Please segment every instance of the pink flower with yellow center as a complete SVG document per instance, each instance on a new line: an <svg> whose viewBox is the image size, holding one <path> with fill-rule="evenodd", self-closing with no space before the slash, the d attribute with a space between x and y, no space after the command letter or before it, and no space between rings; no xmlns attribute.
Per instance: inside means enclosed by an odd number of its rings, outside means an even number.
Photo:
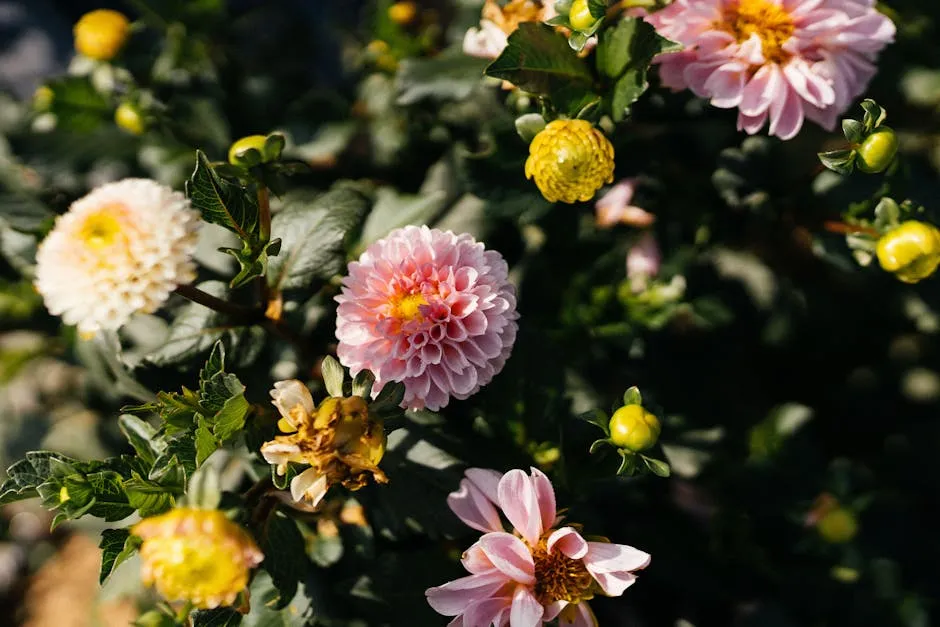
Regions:
<svg viewBox="0 0 940 627"><path fill-rule="evenodd" d="M542 472L532 467L530 475L517 469L502 475L492 469L468 469L459 489L448 496L448 504L454 513L469 526L485 534L463 554L462 563L470 575L425 591L428 601L435 611L446 616L454 616L448 627L477 627L488 626L535 627L556 619L561 626L596 627L597 621L587 602L596 595L619 596L637 580L634 571L645 568L650 563L650 555L633 547L602 541L587 541L575 525L561 526L552 484ZM513 534L505 531L501 513L513 528Z"/></svg>
<svg viewBox="0 0 940 627"><path fill-rule="evenodd" d="M503 367L511 351L517 333L515 288L508 282L508 267L503 257L467 235L423 227L410 226L396 230L370 246L356 262L350 263L341 294L337 298L337 356L354 376L367 368L376 376L372 395L376 395L389 380L405 384L404 407L436 410L447 405L451 397L465 399L490 382Z"/></svg>
<svg viewBox="0 0 940 627"><path fill-rule="evenodd" d="M797 135L805 118L831 130L837 119L866 88L876 70L874 62L882 49L894 40L895 25L874 8L875 0L676 0L671 5L645 18L664 36L686 46L682 52L664 54L657 59L663 84L676 90L689 89L718 108L739 108L738 129L753 135L768 122L770 134L787 140Z"/></svg>

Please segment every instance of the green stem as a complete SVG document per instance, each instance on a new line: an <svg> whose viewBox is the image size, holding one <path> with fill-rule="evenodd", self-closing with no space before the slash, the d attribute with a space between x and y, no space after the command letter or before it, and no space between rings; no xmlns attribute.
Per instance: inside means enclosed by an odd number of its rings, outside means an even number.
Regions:
<svg viewBox="0 0 940 627"><path fill-rule="evenodd" d="M230 317L239 322L250 324L259 322L264 313L256 309L229 302L212 295L192 285L179 285L175 291L184 298Z"/></svg>
<svg viewBox="0 0 940 627"><path fill-rule="evenodd" d="M266 243L269 241L271 233L271 223L270 196L268 188L264 185L260 183L257 194L259 210L259 233L261 241Z"/></svg>

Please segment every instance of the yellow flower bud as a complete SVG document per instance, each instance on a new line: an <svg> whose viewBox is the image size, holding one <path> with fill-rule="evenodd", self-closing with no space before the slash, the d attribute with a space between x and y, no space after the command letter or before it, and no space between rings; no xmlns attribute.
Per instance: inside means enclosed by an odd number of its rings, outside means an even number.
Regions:
<svg viewBox="0 0 940 627"><path fill-rule="evenodd" d="M41 86L36 89L33 98L33 107L38 111L48 111L51 107L54 101L55 93L49 86Z"/></svg>
<svg viewBox="0 0 940 627"><path fill-rule="evenodd" d="M106 9L98 9L85 14L76 24L73 30L76 50L81 54L89 58L102 61L107 61L113 59L125 45L129 35L130 24L128 18L119 12Z"/></svg>
<svg viewBox="0 0 940 627"><path fill-rule="evenodd" d="M898 140L894 131L888 127L878 127L856 148L857 154L856 166L859 170L866 173L878 173L884 171L895 158L898 148Z"/></svg>
<svg viewBox="0 0 940 627"><path fill-rule="evenodd" d="M188 601L196 608L206 609L234 603L247 584L250 570L261 563L263 555L251 537L241 527L228 520L221 511L187 508L178 508L161 515L145 519L132 528L132 533L143 540L140 550L143 582L147 585L153 585L167 601Z"/></svg>
<svg viewBox="0 0 940 627"><path fill-rule="evenodd" d="M554 120L538 133L530 144L530 154L525 165L526 178L533 179L547 201L571 203L590 200L601 186L613 182L614 162L614 149L606 137L589 122L582 120Z"/></svg>
<svg viewBox="0 0 940 627"><path fill-rule="evenodd" d="M816 524L817 531L826 542L837 544L846 543L850 541L856 536L858 529L858 525L854 514L850 511L841 507L836 507L823 515Z"/></svg>
<svg viewBox="0 0 940 627"><path fill-rule="evenodd" d="M388 15L390 20L400 25L405 25L411 23L417 14L417 7L415 3L410 1L402 1L392 4L388 9Z"/></svg>
<svg viewBox="0 0 940 627"><path fill-rule="evenodd" d="M934 273L940 263L940 231L933 225L916 221L907 221L885 234L878 240L876 251L879 262L883 269L894 274L902 281L908 283L916 283Z"/></svg>
<svg viewBox="0 0 940 627"><path fill-rule="evenodd" d="M380 483L387 483L388 479L378 466L385 454L386 436L382 422L370 414L366 399L356 396L346 398L328 397L315 410L308 393L300 381L278 382L276 389L276 404L283 417L279 424L287 434L279 436L261 446L261 453L268 462L276 465L278 474L284 475L288 463L305 464L311 467L292 479L291 491L295 500L304 500L311 506L316 506L332 485L340 484L351 490L357 490L365 486L371 478ZM289 403L281 399L291 399Z"/></svg>
<svg viewBox="0 0 940 627"><path fill-rule="evenodd" d="M114 118L116 125L125 131L133 135L142 135L146 129L146 123L141 113L135 105L127 102L122 102L116 110Z"/></svg>
<svg viewBox="0 0 940 627"><path fill-rule="evenodd" d="M266 136L262 135L252 135L243 137L232 144L228 153L228 160L233 165L250 165L245 162L244 156L241 154L250 149L255 149L261 154L263 158Z"/></svg>
<svg viewBox="0 0 940 627"><path fill-rule="evenodd" d="M574 0L571 6L569 14L569 22L574 29L581 31L588 30L594 25L597 20L590 12L588 0Z"/></svg>
<svg viewBox="0 0 940 627"><path fill-rule="evenodd" d="M641 405L631 404L620 408L613 415L609 423L611 441L617 446L635 452L641 452L649 449L655 445L661 432L661 426L659 420L652 414L646 411Z"/></svg>

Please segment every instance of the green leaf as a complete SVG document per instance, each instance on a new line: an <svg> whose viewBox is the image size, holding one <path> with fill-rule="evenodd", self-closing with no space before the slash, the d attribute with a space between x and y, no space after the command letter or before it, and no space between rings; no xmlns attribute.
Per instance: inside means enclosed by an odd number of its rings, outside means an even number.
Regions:
<svg viewBox="0 0 940 627"><path fill-rule="evenodd" d="M132 514L135 508L130 502L123 485L124 478L115 471L103 471L95 473L87 474L87 480L94 495L94 505L89 509L88 513L108 521L115 521L123 519Z"/></svg>
<svg viewBox="0 0 940 627"><path fill-rule="evenodd" d="M648 469L654 474L660 477L666 478L670 476L671 472L670 466L667 463L660 460L641 455L642 460Z"/></svg>
<svg viewBox="0 0 940 627"><path fill-rule="evenodd" d="M62 455L48 451L33 451L25 454L25 459L15 463L7 469L7 478L0 487L0 505L24 499L35 497L39 495L37 488L48 480L52 472L52 461L56 460L66 463L71 463L77 461Z"/></svg>
<svg viewBox="0 0 940 627"><path fill-rule="evenodd" d="M864 111L863 123L866 135L883 123L887 116L887 112L872 99L865 99L861 105Z"/></svg>
<svg viewBox="0 0 940 627"><path fill-rule="evenodd" d="M835 150L837 151L822 152L817 154L824 167L843 175L847 175L853 173L856 154L856 150Z"/></svg>
<svg viewBox="0 0 940 627"><path fill-rule="evenodd" d="M605 16L609 4L609 0L588 0L588 5L589 11L594 18L601 18Z"/></svg>
<svg viewBox="0 0 940 627"><path fill-rule="evenodd" d="M275 514L268 522L266 534L262 540L260 547L265 557L261 567L269 573L280 597L274 607L284 608L294 596L301 578L311 567L306 552L305 542L294 521L280 514Z"/></svg>
<svg viewBox="0 0 940 627"><path fill-rule="evenodd" d="M595 409L579 415L578 418L594 425L602 430L606 436L610 436L609 429L609 418L605 412L599 409Z"/></svg>
<svg viewBox="0 0 940 627"><path fill-rule="evenodd" d="M616 446L607 438L599 439L594 441L589 448L589 453L594 454L605 446Z"/></svg>
<svg viewBox="0 0 940 627"><path fill-rule="evenodd" d="M250 406L244 395L240 395L232 397L226 401L222 409L213 417L212 422L213 433L219 442L225 442L237 434L243 429Z"/></svg>
<svg viewBox="0 0 940 627"><path fill-rule="evenodd" d="M353 378L351 388L352 396L358 396L366 399L370 398L372 389L375 379L375 377L371 371L367 370L363 370Z"/></svg>
<svg viewBox="0 0 940 627"><path fill-rule="evenodd" d="M191 616L193 627L235 627L241 624L242 620L242 614L231 608L218 608L210 610L201 610L194 612Z"/></svg>
<svg viewBox="0 0 940 627"><path fill-rule="evenodd" d="M861 142L865 135L865 129L863 123L853 119L842 119L842 128L845 138L852 143L857 143Z"/></svg>
<svg viewBox="0 0 940 627"><path fill-rule="evenodd" d="M620 476L631 476L635 474L637 469L637 455L633 452L622 449L618 450L618 452L621 456L622 460L616 474Z"/></svg>
<svg viewBox="0 0 940 627"><path fill-rule="evenodd" d="M341 272L346 264L346 241L349 235L359 227L369 205L369 201L365 195L349 186L340 185L326 193L315 197L302 194L295 194L285 198L285 206L273 219L272 230L282 241L282 252L269 262L268 275L270 285L277 291L308 286L316 279L328 279Z"/></svg>
<svg viewBox="0 0 940 627"><path fill-rule="evenodd" d="M597 69L603 75L614 81L610 103L610 111L614 121L620 121L626 117L629 108L648 88L647 74L653 58L658 54L678 51L682 46L659 35L651 25L639 18L624 18L614 27L600 32L597 50Z"/></svg>
<svg viewBox="0 0 940 627"><path fill-rule="evenodd" d="M103 95L96 90L87 76L74 76L57 79L48 83L54 94L49 111L57 117L57 128L75 132L89 132L94 130L106 121L110 121L112 109Z"/></svg>
<svg viewBox="0 0 940 627"><path fill-rule="evenodd" d="M194 433L194 442L196 453L196 466L200 467L207 458L219 448L219 443L216 438L204 417L199 416L196 429Z"/></svg>
<svg viewBox="0 0 940 627"><path fill-rule="evenodd" d="M103 584L119 565L133 555L140 545L140 539L130 534L129 529L103 529L99 546L102 551L101 567L99 577L99 584Z"/></svg>
<svg viewBox="0 0 940 627"><path fill-rule="evenodd" d="M168 492L166 487L144 479L136 475L130 479L124 481L123 486L130 504L133 508L137 509L141 517L147 517L160 514L171 508L175 502L172 494Z"/></svg>
<svg viewBox="0 0 940 627"><path fill-rule="evenodd" d="M901 220L901 208L893 198L885 197L880 200L874 211L875 220L873 226L882 233L897 226Z"/></svg>
<svg viewBox="0 0 940 627"><path fill-rule="evenodd" d="M130 414L122 414L118 420L120 429L139 456L148 466L152 466L153 462L165 451L165 444L156 438L156 430L148 423Z"/></svg>
<svg viewBox="0 0 940 627"><path fill-rule="evenodd" d="M485 69L488 76L508 81L525 91L551 97L558 104L579 99L585 92L590 91L594 78L588 63L569 47L568 39L550 26L541 23L523 22L509 38L507 46L498 58Z"/></svg>
<svg viewBox="0 0 940 627"><path fill-rule="evenodd" d="M623 398L623 405L642 405L642 395L638 387L632 386L625 391Z"/></svg>
<svg viewBox="0 0 940 627"><path fill-rule="evenodd" d="M236 233L242 241L253 243L258 241L259 219L259 211L256 197L247 190L222 178L216 173L203 152L197 150L196 159L196 167L185 187L187 195L190 199L194 208L198 210L206 222L219 225Z"/></svg>
<svg viewBox="0 0 940 627"><path fill-rule="evenodd" d="M220 473L215 464L201 466L193 476L189 483L186 499L187 506L203 509L218 509L222 495Z"/></svg>
<svg viewBox="0 0 940 627"><path fill-rule="evenodd" d="M397 94L397 105L408 106L426 100L464 100L478 87L487 65L487 60L467 55L457 46L446 50L434 57L425 59L409 58L402 61L396 75L395 87Z"/></svg>

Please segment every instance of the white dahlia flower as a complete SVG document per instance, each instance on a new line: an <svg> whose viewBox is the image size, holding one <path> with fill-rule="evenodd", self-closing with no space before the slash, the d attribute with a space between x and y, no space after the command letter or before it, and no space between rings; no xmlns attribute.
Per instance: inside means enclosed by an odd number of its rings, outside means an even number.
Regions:
<svg viewBox="0 0 940 627"><path fill-rule="evenodd" d="M54 228L40 245L37 254L36 285L49 311L86 334L119 328L136 312L150 313L159 308L178 285L191 282L197 273L193 258L200 218L184 195L151 180L141 179L126 179L103 185L73 203L67 212L57 218Z"/></svg>

